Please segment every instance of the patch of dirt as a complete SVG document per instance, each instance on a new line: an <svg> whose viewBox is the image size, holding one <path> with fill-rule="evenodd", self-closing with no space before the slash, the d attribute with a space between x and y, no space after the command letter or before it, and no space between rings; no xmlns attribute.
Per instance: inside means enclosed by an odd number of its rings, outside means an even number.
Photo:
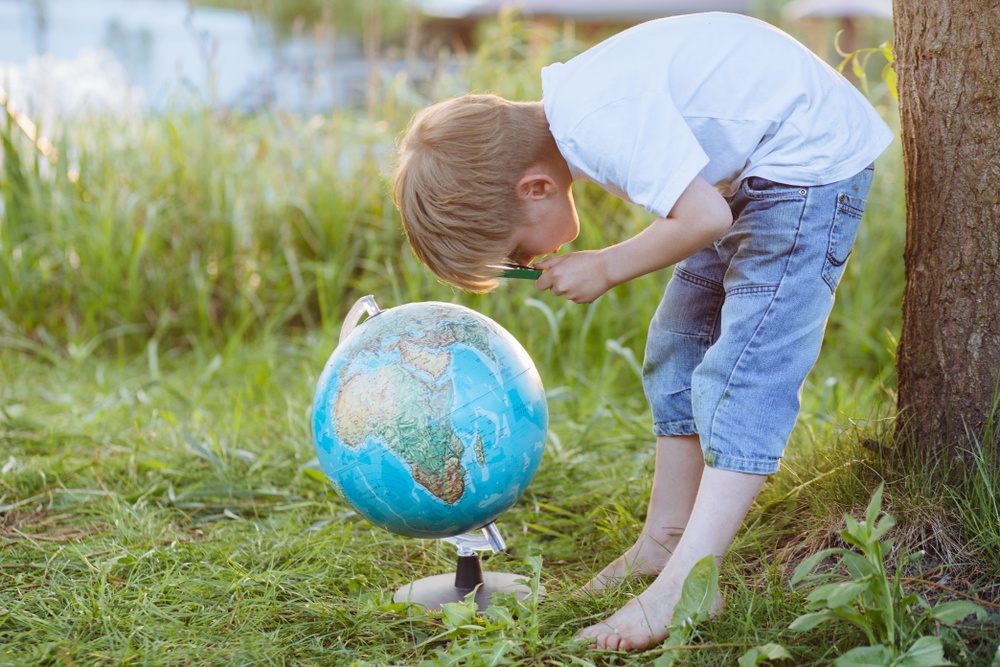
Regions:
<svg viewBox="0 0 1000 667"><path fill-rule="evenodd" d="M44 510L11 510L0 513L0 548L8 544L23 540L60 543L81 541L89 537L105 532L107 528L105 524L92 524L80 526L67 524L70 515L54 513Z"/></svg>

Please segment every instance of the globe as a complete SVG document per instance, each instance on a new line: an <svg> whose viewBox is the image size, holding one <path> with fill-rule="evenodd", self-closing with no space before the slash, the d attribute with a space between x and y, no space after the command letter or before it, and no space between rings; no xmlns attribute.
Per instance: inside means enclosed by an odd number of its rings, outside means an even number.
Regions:
<svg viewBox="0 0 1000 667"><path fill-rule="evenodd" d="M530 357L512 335L491 319L460 305L422 301L383 310L369 308L371 316L343 337L327 362L318 381L313 402L313 435L322 470L352 507L372 523L399 535L423 538L454 537L490 523L519 500L536 473L542 457L547 431L548 412L542 383Z"/></svg>

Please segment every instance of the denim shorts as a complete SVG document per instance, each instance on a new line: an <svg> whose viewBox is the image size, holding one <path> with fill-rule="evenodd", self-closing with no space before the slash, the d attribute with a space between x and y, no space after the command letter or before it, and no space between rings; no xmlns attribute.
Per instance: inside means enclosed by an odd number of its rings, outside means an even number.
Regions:
<svg viewBox="0 0 1000 667"><path fill-rule="evenodd" d="M818 356L837 287L853 246L875 168L870 166L853 177L823 186L792 186L750 176L729 200L735 223L720 240L677 264L649 328L642 381L652 410L655 435L699 435L707 466L738 472L768 474L776 471L799 411L802 384Z"/></svg>

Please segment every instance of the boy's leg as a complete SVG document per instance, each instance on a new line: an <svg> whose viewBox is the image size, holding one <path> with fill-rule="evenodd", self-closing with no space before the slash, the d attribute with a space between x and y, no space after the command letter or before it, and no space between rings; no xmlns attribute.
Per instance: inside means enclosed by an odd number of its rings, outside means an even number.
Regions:
<svg viewBox="0 0 1000 667"><path fill-rule="evenodd" d="M633 546L604 569L583 587L584 591L596 593L629 577L660 573L670 558L689 520L704 468L704 458L697 435L683 436L662 436L658 437L652 489L643 530Z"/></svg>
<svg viewBox="0 0 1000 667"><path fill-rule="evenodd" d="M697 561L709 554L722 558L767 476L776 469L799 408L798 392L819 351L834 292L852 247L871 178L870 168L851 178L834 184L803 189L752 178L745 181L731 203L739 215L731 231L714 245L726 269L720 333L695 370L690 395L707 464L687 527L667 565L649 588L605 621L584 630L577 637L594 640L597 647L609 649L641 649L664 639L685 578ZM709 282L688 277L684 280L712 286Z"/></svg>
<svg viewBox="0 0 1000 667"><path fill-rule="evenodd" d="M767 476L705 468L702 475L697 497L686 529L669 560L654 582L641 594L604 621L582 630L576 637L583 640L593 640L595 648L614 650L641 650L663 641L667 635L666 627L671 623L674 607L679 599L683 582L695 564L710 553L720 560L733 541L735 535Z"/></svg>
<svg viewBox="0 0 1000 667"><path fill-rule="evenodd" d="M597 593L627 577L659 573L669 559L690 517L705 464L692 410L691 397L691 375L717 336L724 294L722 283L726 268L721 262L714 248L710 246L682 262L676 268L650 325L643 368L643 382L652 411L657 444L653 485L643 530L633 546L599 573L583 587L583 591Z"/></svg>

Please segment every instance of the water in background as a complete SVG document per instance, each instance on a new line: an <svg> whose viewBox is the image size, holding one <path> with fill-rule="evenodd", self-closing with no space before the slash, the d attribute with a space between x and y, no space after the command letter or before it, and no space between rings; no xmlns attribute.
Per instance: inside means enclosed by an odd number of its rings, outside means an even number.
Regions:
<svg viewBox="0 0 1000 667"><path fill-rule="evenodd" d="M337 107L362 106L371 65L362 57L356 40L341 36L332 44L294 38L277 45L267 26L257 23L245 12L191 7L186 0L0 0L0 86L18 107L42 119L51 114L66 116L89 110L124 114L168 109L171 105L196 103L245 111L276 108L309 114Z"/></svg>

